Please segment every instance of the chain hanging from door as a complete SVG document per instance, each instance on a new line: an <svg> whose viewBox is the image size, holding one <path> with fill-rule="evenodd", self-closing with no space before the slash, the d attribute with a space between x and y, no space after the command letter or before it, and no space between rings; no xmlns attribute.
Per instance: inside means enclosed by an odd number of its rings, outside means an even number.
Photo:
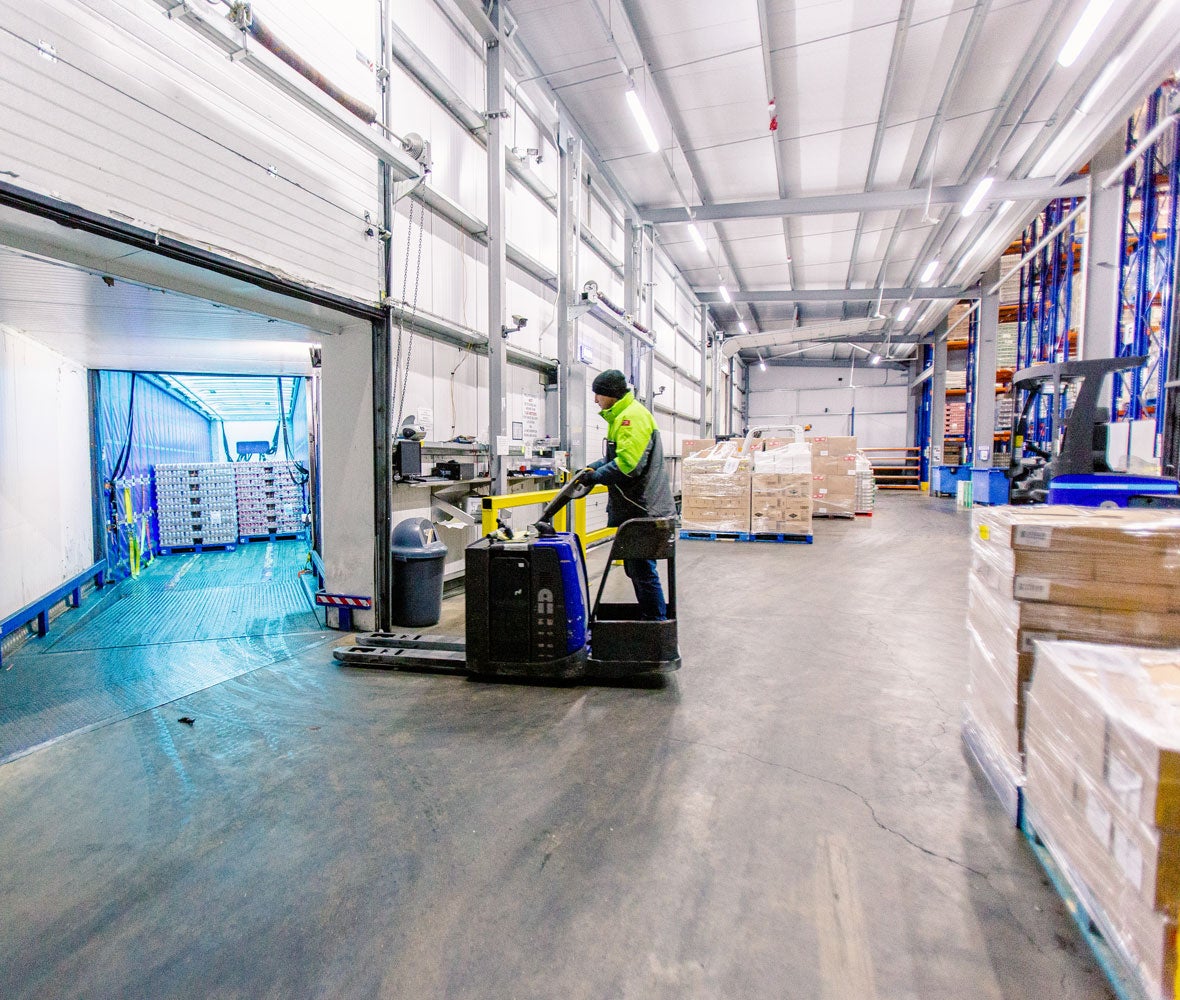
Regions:
<svg viewBox="0 0 1180 1000"><path fill-rule="evenodd" d="M403 308L399 313L399 331L393 371L393 381L395 396L390 409L396 407L395 434L399 433L403 418L414 343L414 323L417 311L425 218L425 205L419 205L418 237L415 258L415 270L412 297L410 304L410 323L409 338L405 340L405 312L406 296L409 289L409 269L411 248L413 244L413 231L415 200L410 200L401 297ZM405 367L402 371L403 344L405 355ZM398 389L399 372L401 376L400 393Z"/></svg>

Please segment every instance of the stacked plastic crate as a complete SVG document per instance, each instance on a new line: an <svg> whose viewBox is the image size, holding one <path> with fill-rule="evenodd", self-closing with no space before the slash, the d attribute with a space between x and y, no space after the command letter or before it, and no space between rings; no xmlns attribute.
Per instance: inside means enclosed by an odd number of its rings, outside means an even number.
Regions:
<svg viewBox="0 0 1180 1000"><path fill-rule="evenodd" d="M237 503L233 467L227 463L198 463L194 464L159 464L154 467L160 548L189 547L233 544L237 539Z"/></svg>
<svg viewBox="0 0 1180 1000"><path fill-rule="evenodd" d="M243 539L294 534L304 529L305 494L301 473L295 463L288 462L266 463L241 462L233 464L236 486L239 536Z"/></svg>
<svg viewBox="0 0 1180 1000"><path fill-rule="evenodd" d="M872 513L875 505L877 488L873 465L867 456L862 452L858 452L856 462L855 513L868 515Z"/></svg>

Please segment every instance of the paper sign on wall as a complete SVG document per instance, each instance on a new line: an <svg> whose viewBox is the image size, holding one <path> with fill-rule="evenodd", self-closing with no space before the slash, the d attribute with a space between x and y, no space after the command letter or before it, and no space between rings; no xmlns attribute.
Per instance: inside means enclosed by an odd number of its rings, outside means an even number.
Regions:
<svg viewBox="0 0 1180 1000"><path fill-rule="evenodd" d="M526 394L523 399L522 413L523 437L526 441L536 440L540 436L540 411L539 400L536 395Z"/></svg>
<svg viewBox="0 0 1180 1000"><path fill-rule="evenodd" d="M417 422L425 430L425 440L433 440L433 408L422 407L417 410Z"/></svg>

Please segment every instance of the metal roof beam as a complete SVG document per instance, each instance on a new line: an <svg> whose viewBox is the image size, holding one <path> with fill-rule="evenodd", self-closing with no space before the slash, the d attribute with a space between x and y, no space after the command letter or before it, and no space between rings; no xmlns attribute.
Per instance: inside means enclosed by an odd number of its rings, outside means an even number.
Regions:
<svg viewBox="0 0 1180 1000"><path fill-rule="evenodd" d="M767 0L757 0L764 74L767 90L768 101L776 101L776 95L786 92L785 88L780 90L776 84L770 34L770 17ZM786 199L789 191L786 181L786 170L780 140L777 132L770 133L772 145L778 189L780 199ZM796 280L793 265L793 250L788 220L785 215L781 219L784 242L786 277L789 284L795 286Z"/></svg>
<svg viewBox="0 0 1180 1000"><path fill-rule="evenodd" d="M831 368L853 368L853 358L819 358L785 357L779 358L769 357L764 359L767 367L808 367ZM910 371L910 365L894 361L890 361L883 358L875 367L881 369L888 369L906 371ZM867 367L867 362L861 357L855 367L860 368Z"/></svg>
<svg viewBox="0 0 1180 1000"><path fill-rule="evenodd" d="M931 204L964 204L976 188L974 183L930 188L925 187L888 191L861 192L694 206L692 210L697 221L717 221L790 216L826 215L918 209L924 208L929 198ZM1044 202L1058 198L1083 196L1088 188L1085 179L1077 179L1057 184L1052 177L997 181L989 192L988 201L1019 201ZM686 222L684 208L638 208L643 221L655 223Z"/></svg>
<svg viewBox="0 0 1180 1000"><path fill-rule="evenodd" d="M743 291L739 290L729 293L733 302L762 303L803 302L843 302L847 301L874 302L880 297L886 300L930 300L941 299L954 300L978 298L980 293L978 288L966 288L933 286L929 287L834 289L795 289ZM697 291L696 296L702 304L724 303L718 292Z"/></svg>

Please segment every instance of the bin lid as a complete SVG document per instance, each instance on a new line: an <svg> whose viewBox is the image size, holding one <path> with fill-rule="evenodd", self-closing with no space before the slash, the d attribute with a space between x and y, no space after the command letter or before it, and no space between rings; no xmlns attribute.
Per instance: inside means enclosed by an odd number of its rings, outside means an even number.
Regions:
<svg viewBox="0 0 1180 1000"><path fill-rule="evenodd" d="M445 558L448 546L437 537L434 524L428 518L410 518L400 522L393 530L391 541L391 553L393 558L404 561Z"/></svg>

